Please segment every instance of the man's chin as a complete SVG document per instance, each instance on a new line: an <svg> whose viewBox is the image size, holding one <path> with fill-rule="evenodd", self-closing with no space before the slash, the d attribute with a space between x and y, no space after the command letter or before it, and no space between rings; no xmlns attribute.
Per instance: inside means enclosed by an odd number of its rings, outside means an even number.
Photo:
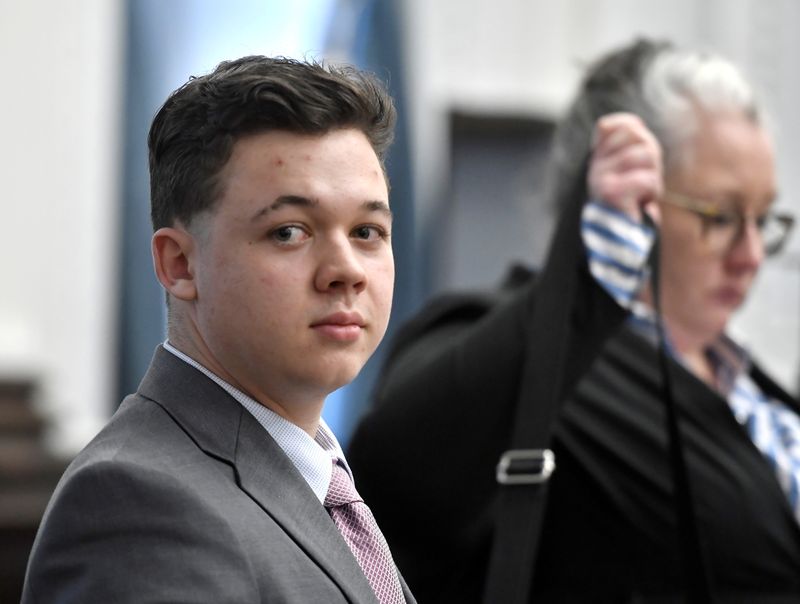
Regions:
<svg viewBox="0 0 800 604"><path fill-rule="evenodd" d="M358 370L353 369L340 372L334 376L330 376L324 380L324 389L328 391L329 395L350 384L354 380L355 380L360 373L361 366Z"/></svg>

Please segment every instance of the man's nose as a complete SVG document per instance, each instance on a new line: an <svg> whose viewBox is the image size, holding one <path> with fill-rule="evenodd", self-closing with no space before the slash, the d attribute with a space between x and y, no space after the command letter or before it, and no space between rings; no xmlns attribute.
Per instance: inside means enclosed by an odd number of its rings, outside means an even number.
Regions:
<svg viewBox="0 0 800 604"><path fill-rule="evenodd" d="M328 241L318 249L318 266L315 276L315 287L320 291L329 291L339 289L345 291L352 290L357 293L362 291L366 286L367 278L362 261L350 238L345 235L338 235Z"/></svg>

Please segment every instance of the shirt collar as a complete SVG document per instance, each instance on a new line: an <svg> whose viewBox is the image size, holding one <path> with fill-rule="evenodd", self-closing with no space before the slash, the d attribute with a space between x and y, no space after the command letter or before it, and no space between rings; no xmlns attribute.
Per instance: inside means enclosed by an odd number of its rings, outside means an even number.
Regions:
<svg viewBox="0 0 800 604"><path fill-rule="evenodd" d="M706 353L714 368L719 391L727 396L731 391L738 376L749 372L751 365L751 358L746 349L735 342L724 333L708 346ZM629 324L635 332L653 344L657 344L657 334L654 309L639 299L631 303L631 314L629 318ZM671 342L665 326L665 346L672 357L685 366L683 359Z"/></svg>
<svg viewBox="0 0 800 604"><path fill-rule="evenodd" d="M324 419L320 418L319 428L314 438L298 426L289 421L230 384L192 358L176 348L167 341L162 344L165 349L209 377L243 406L264 428L280 447L300 473L320 502L324 502L330 483L332 472L332 460L337 460L353 478L341 447L336 438Z"/></svg>

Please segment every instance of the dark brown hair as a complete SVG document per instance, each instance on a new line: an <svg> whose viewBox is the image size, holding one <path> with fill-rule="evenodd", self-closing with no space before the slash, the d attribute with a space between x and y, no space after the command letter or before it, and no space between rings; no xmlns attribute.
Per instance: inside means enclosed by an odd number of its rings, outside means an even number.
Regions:
<svg viewBox="0 0 800 604"><path fill-rule="evenodd" d="M339 128L355 127L366 135L382 166L393 137L396 114L392 100L382 83L372 75L350 66L335 66L280 57L249 56L232 61L223 62L210 74L193 78L171 94L154 118L148 138L151 187L151 219L155 230L179 221L186 225L199 213L212 208L220 192L219 174L230 158L235 142L243 136L274 130L280 130L306 134L323 134Z"/></svg>

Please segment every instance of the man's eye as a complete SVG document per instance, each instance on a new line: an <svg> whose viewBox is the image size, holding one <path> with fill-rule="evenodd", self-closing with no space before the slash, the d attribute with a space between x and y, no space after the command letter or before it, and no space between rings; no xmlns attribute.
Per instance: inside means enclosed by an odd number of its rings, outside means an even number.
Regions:
<svg viewBox="0 0 800 604"><path fill-rule="evenodd" d="M306 238L306 233L302 228L296 225L283 225L270 232L269 236L271 238L279 243L296 243L301 241Z"/></svg>
<svg viewBox="0 0 800 604"><path fill-rule="evenodd" d="M369 241L375 241L386 238L388 234L383 228L375 225L362 225L357 227L352 231L352 235L357 238Z"/></svg>

